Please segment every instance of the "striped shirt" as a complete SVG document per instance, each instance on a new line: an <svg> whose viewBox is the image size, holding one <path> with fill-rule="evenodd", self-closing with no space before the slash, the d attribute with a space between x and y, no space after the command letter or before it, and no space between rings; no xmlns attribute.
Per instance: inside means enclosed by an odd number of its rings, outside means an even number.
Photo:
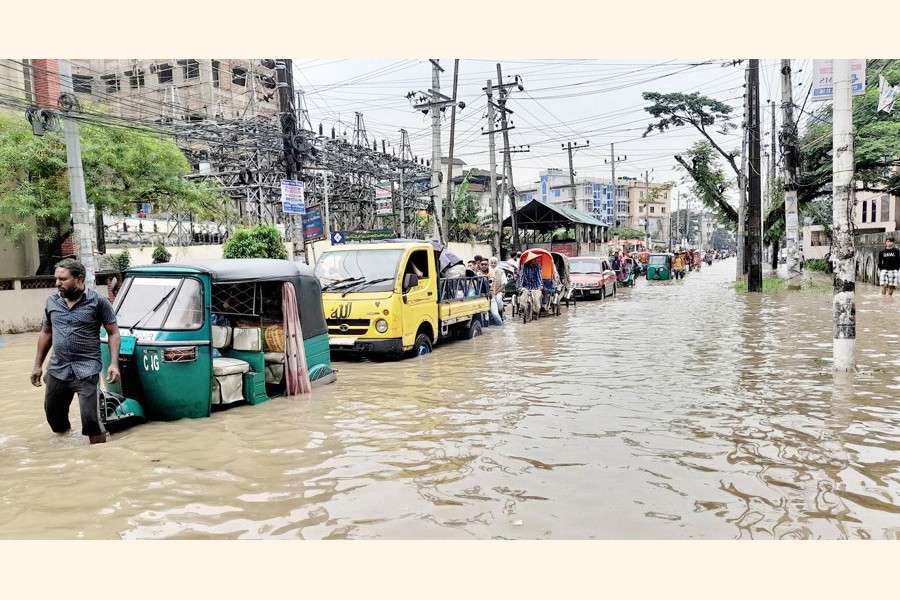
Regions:
<svg viewBox="0 0 900 600"><path fill-rule="evenodd" d="M519 287L524 287L525 289L534 290L540 289L543 283L542 276L542 269L540 264L535 261L525 263L520 271L519 280Z"/></svg>
<svg viewBox="0 0 900 600"><path fill-rule="evenodd" d="M102 370L99 331L101 325L115 323L116 319L110 300L87 288L82 296L70 310L65 299L58 293L51 295L46 301L42 325L51 327L53 352L47 371L56 379L65 380L81 379L98 374Z"/></svg>

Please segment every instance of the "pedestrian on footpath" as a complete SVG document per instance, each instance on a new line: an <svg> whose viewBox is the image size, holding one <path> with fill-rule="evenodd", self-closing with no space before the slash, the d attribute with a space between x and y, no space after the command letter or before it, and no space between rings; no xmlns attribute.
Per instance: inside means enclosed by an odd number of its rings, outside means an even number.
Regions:
<svg viewBox="0 0 900 600"><path fill-rule="evenodd" d="M40 388L42 380L46 385L44 404L46 419L52 430L59 434L70 431L69 410L74 394L78 393L83 435L88 436L91 444L107 442L107 433L102 418L105 407L101 406L98 384L102 367L99 331L101 324L106 329L111 360L106 379L109 384L120 380L118 364L120 337L115 314L109 300L85 286L85 266L75 259L66 259L57 263L55 270L57 292L46 299L42 328L37 345L37 354L30 382ZM43 363L52 346L53 352L46 374L43 374Z"/></svg>
<svg viewBox="0 0 900 600"><path fill-rule="evenodd" d="M895 289L898 283L898 276L900 276L900 249L893 246L895 241L893 237L888 237L885 241L885 248L879 252L878 259L878 268L880 272L880 284L882 287L882 295L886 294L892 296Z"/></svg>

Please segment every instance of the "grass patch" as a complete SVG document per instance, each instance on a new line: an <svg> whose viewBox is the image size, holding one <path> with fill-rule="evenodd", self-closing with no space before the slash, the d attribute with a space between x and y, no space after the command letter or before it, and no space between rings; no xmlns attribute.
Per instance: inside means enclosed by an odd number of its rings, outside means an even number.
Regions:
<svg viewBox="0 0 900 600"><path fill-rule="evenodd" d="M825 259L809 259L804 262L804 268L805 268L811 271L817 271L824 272L828 263Z"/></svg>
<svg viewBox="0 0 900 600"><path fill-rule="evenodd" d="M783 279L776 277L764 277L762 282L763 286L762 293L769 293L783 291L786 289L786 283ZM734 287L736 291L745 293L748 292L748 283L746 279L735 281Z"/></svg>

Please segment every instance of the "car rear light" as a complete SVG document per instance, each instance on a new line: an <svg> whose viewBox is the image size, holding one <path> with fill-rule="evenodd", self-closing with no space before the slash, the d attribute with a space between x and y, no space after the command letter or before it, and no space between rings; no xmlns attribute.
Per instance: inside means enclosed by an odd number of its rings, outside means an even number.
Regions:
<svg viewBox="0 0 900 600"><path fill-rule="evenodd" d="M186 362L195 361L197 358L197 347L174 347L163 350L163 362Z"/></svg>

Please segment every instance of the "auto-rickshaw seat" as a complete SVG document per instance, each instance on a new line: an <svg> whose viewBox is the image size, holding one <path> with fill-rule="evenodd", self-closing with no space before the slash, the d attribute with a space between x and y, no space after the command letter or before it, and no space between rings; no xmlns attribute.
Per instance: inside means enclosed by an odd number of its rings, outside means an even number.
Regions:
<svg viewBox="0 0 900 600"><path fill-rule="evenodd" d="M213 374L216 376L223 376L241 374L249 372L250 366L248 362L237 359L225 357L221 357L213 359Z"/></svg>
<svg viewBox="0 0 900 600"><path fill-rule="evenodd" d="M235 350L257 352L261 352L263 347L262 342L262 328L254 327L256 328L234 328L233 335L232 348Z"/></svg>
<svg viewBox="0 0 900 600"><path fill-rule="evenodd" d="M230 346L232 338L232 328L228 326L212 325L211 328L212 347L220 350Z"/></svg>

